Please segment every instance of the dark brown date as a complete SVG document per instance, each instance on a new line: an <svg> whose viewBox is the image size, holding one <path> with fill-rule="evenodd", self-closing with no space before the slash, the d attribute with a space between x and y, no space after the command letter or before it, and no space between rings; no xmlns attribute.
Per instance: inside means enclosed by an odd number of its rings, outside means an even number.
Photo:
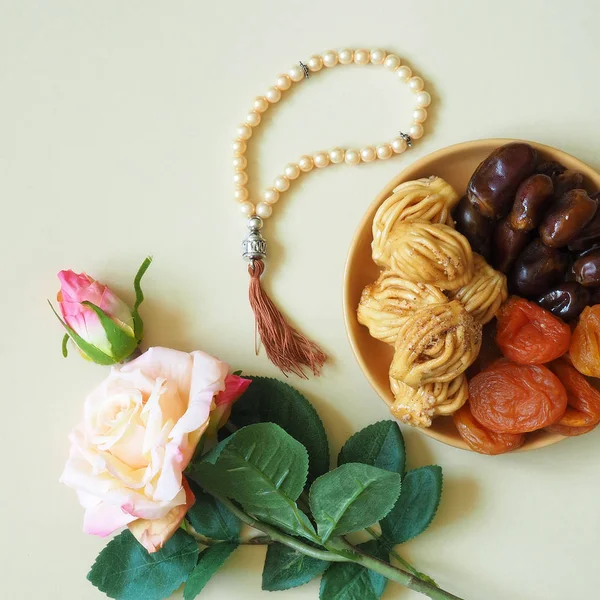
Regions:
<svg viewBox="0 0 600 600"><path fill-rule="evenodd" d="M489 260L491 255L491 239L494 226L494 222L484 217L465 195L460 201L453 215L456 222L455 229L466 237L471 246L472 250Z"/></svg>
<svg viewBox="0 0 600 600"><path fill-rule="evenodd" d="M586 191L582 189L575 189L567 192L559 199L552 204L541 224L539 230L541 239L547 246L555 248L561 247L576 239L582 230L593 218L597 209L597 201L589 197Z"/></svg>
<svg viewBox="0 0 600 600"><path fill-rule="evenodd" d="M583 175L577 171L567 170L553 178L554 188L554 197L557 201L567 192L574 189L583 189Z"/></svg>
<svg viewBox="0 0 600 600"><path fill-rule="evenodd" d="M589 288L590 295L590 299L589 304L591 306L598 304L600 304L600 287L596 288Z"/></svg>
<svg viewBox="0 0 600 600"><path fill-rule="evenodd" d="M540 174L534 174L521 183L518 188L509 218L510 225L513 229L528 231L535 229L539 224L542 218L542 213L545 207L552 196L554 188L552 180L548 175Z"/></svg>
<svg viewBox="0 0 600 600"><path fill-rule="evenodd" d="M573 271L575 275L575 280L584 286L589 287L596 287L600 286L600 250L596 250L585 254L574 262Z"/></svg>
<svg viewBox="0 0 600 600"><path fill-rule="evenodd" d="M483 216L493 219L499 219L505 216L510 209L516 191L519 185L523 180L534 172L537 160L537 152L531 145L523 143L510 143L497 149L485 160L478 167L472 176L467 189L467 196L473 205L475 205Z"/></svg>
<svg viewBox="0 0 600 600"><path fill-rule="evenodd" d="M556 285L562 280L568 265L568 254L560 250L547 247L539 238L529 244L517 259L511 277L512 286L519 295L530 298L536 298L545 293Z"/></svg>
<svg viewBox="0 0 600 600"><path fill-rule="evenodd" d="M594 216L581 231L576 238L569 243L569 249L576 252L581 252L590 249L596 244L600 242L600 210L597 210ZM600 201L600 192L589 195L593 200Z"/></svg>
<svg viewBox="0 0 600 600"><path fill-rule="evenodd" d="M539 164L536 169L536 173L543 174L548 176L553 179L559 175L566 171L566 167L559 163L554 161L547 161Z"/></svg>
<svg viewBox="0 0 600 600"><path fill-rule="evenodd" d="M537 299L538 304L558 317L566 321L570 321L578 317L583 310L590 302L590 291L578 283L574 282L562 283Z"/></svg>
<svg viewBox="0 0 600 600"><path fill-rule="evenodd" d="M531 232L524 230L515 230L511 227L508 217L498 223L494 231L492 249L492 264L494 268L506 274L510 269L515 261L527 244L531 237Z"/></svg>

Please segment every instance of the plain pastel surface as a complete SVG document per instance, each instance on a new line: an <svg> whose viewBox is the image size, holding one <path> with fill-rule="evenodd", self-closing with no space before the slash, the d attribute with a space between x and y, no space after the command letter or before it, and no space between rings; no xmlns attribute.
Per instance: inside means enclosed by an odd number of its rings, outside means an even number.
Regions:
<svg viewBox="0 0 600 600"><path fill-rule="evenodd" d="M600 169L600 83L597 77L599 5L585 0L506 0L500 3L469 1L315 1L45 2L0 0L0 167L2 310L2 484L0 494L3 540L0 550L0 596L12 600L96 600L104 597L84 579L104 541L81 534L82 511L73 492L57 483L68 449L66 435L80 417L84 395L106 375L106 369L60 353L61 330L45 302L56 294L59 269L85 270L132 301L132 276L147 253L155 257L145 281L146 344L209 351L248 373L278 375L263 356L253 354L253 322L247 302L247 274L239 252L245 228L232 197L231 139L254 99L292 65L330 47L380 47L396 52L424 79L433 99L425 136L405 155L367 165L330 167L301 178L281 199L265 229L271 253L266 283L273 296L302 329L323 344L332 358L322 378L292 382L315 403L325 422L335 454L350 433L389 414L358 368L345 335L341 302L343 270L348 246L364 210L386 183L412 160L450 144L483 137L519 137L557 146ZM405 429L411 467L438 462L446 474L443 502L432 528L401 550L408 559L465 600L576 600L594 597L599 586L599 432L534 452L490 458L448 447ZM248 150L252 194L268 185L287 163L303 154L338 145L356 147L389 139L409 125L413 99L408 90L383 68L345 67L318 74L302 84L266 115ZM259 587L263 549L242 548L202 592L206 600L269 598ZM318 598L317 582L283 595L290 600ZM390 584L383 599L415 599L421 597Z"/></svg>

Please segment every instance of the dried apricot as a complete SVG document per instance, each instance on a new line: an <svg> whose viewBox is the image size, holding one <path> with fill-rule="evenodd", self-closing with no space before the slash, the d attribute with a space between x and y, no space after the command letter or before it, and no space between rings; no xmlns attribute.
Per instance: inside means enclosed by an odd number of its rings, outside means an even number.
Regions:
<svg viewBox="0 0 600 600"><path fill-rule="evenodd" d="M580 427L576 427L566 426L558 424L554 424L544 428L544 430L551 433L555 433L566 437L570 437L582 435L588 433L598 427L598 424L589 426Z"/></svg>
<svg viewBox="0 0 600 600"><path fill-rule="evenodd" d="M459 433L472 450L483 454L494 455L505 453L520 447L524 443L525 436L521 434L497 433L487 429L477 422L473 416L468 404L466 404L454 414L453 419L456 427Z"/></svg>
<svg viewBox="0 0 600 600"><path fill-rule="evenodd" d="M474 377L469 383L469 394L471 410L475 419L485 427L497 433L511 433L516 434L528 432L543 428L558 421L564 415L567 405L567 392L558 378L547 368L541 365L523 365L501 359Z"/></svg>
<svg viewBox="0 0 600 600"><path fill-rule="evenodd" d="M551 361L563 355L569 348L571 336L569 326L546 310L534 303L517 297L512 297L500 309L498 317L496 341L505 357L517 363L524 364L543 364Z"/></svg>
<svg viewBox="0 0 600 600"><path fill-rule="evenodd" d="M572 335L571 343L569 354L572 363L579 372L585 375L593 377L600 377L600 305L596 305L591 307L586 307L583 311Z"/></svg>

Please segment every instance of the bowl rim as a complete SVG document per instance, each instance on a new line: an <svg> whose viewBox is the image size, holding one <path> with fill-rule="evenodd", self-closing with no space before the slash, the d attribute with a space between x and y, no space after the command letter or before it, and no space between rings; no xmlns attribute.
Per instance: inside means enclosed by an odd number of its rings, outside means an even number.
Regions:
<svg viewBox="0 0 600 600"><path fill-rule="evenodd" d="M355 230L350 243L344 268L343 291L343 309L346 334L355 359L368 382L381 399L389 406L384 396L390 392L383 389L373 377L358 348L359 344L352 332L353 324L352 319L356 319L356 307L351 305L349 281L353 263L358 251L358 241L365 227L370 227L374 215L377 209L394 188L406 179L405 172L419 170L423 165L436 160L443 156L461 151L493 146L498 147L509 143L520 142L529 144L541 152L549 152L559 161L569 163L589 179L600 179L600 175L596 170L573 155L551 146L532 141L515 138L482 138L474 140L461 142L444 147L425 155L406 166L384 186L369 205ZM426 428L414 428L422 433L449 446L476 453L459 436L456 438L446 433ZM525 452L548 446L564 440L565 436L544 432L512 452Z"/></svg>

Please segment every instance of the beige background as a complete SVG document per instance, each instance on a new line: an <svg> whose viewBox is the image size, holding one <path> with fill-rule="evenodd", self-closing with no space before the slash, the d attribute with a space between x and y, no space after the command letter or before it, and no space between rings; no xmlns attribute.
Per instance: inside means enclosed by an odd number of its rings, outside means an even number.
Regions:
<svg viewBox="0 0 600 600"><path fill-rule="evenodd" d="M130 301L132 276L146 253L156 258L145 282L147 301L143 306L148 344L207 350L251 373L276 375L264 356L254 358L245 268L238 251L245 227L231 198L230 138L255 97L296 61L333 46L382 47L399 53L426 81L434 100L424 139L403 156L376 164L328 169L306 177L282 198L267 229L272 251L268 281L274 296L306 331L321 342L333 358L321 380L292 381L313 400L326 422L335 452L350 432L389 415L356 366L345 336L340 303L344 260L353 231L368 203L392 176L414 159L449 144L481 137L520 137L558 146L600 169L598 50L600 8L592 1L435 2L390 0L327 2L318 1L104 2L0 0L0 167L2 310L2 371L0 596L13 600L91 600L103 597L84 578L104 541L81 534L82 512L73 493L57 483L67 452L66 435L80 416L82 398L107 372L74 356L64 361L60 354L61 331L44 300L57 292L56 272L62 268L83 270L112 285ZM411 430L405 432L413 467L438 461L444 468L446 487L438 518L427 534L405 546L404 554L443 585L468 600L575 600L596 597L600 579L598 567L600 432L533 453L489 458L445 447ZM358 145L388 139L408 124L410 94L384 69L337 69L312 79L273 110L250 145L251 174L262 187L300 154L339 145ZM261 549L241 550L206 588L205 599L268 598L260 589ZM317 598L318 586L314 583L287 593L288 600ZM421 597L390 584L385 599Z"/></svg>

